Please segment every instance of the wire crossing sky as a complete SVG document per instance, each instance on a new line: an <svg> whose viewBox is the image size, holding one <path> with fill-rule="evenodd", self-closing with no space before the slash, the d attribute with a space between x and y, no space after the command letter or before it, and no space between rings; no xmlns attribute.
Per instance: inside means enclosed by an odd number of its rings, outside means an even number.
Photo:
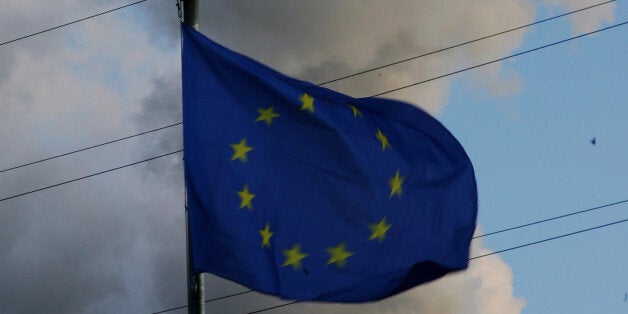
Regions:
<svg viewBox="0 0 628 314"><path fill-rule="evenodd" d="M517 56L549 47L586 36L627 24L627 21L598 30L577 36L572 37L546 45L494 60L478 65L469 67L433 78L394 89L371 96L369 97L374 97L379 96L435 80L470 70ZM135 165L158 158L159 158L184 151L181 149L179 150L118 167L83 177L45 187L22 193L10 196L0 199L0 202L51 188L109 172ZM88 147L36 161L2 170L0 173L49 160L87 150L131 138L143 135L168 128L182 124L181 122L136 134L104 143Z"/></svg>
<svg viewBox="0 0 628 314"><path fill-rule="evenodd" d="M539 50L597 33L603 31L628 24L627 21L600 29L552 43L493 60L477 65L468 67L432 78L393 89L376 94L368 97L376 97L391 93L418 85L424 84L436 80L488 65ZM136 137L176 126L182 124L182 121L154 129L120 138L99 144L94 145L61 154L0 170L0 173L39 163L80 152ZM319 86L376 70L380 69L431 54L431 53L424 55L378 67L378 68L369 70L323 83L318 84ZM452 47L460 46L464 44L460 44ZM470 41L470 43L475 41ZM450 48L445 48L445 50Z"/></svg>
<svg viewBox="0 0 628 314"><path fill-rule="evenodd" d="M628 219L622 219L624 220L615 221L605 224L569 233L524 244L504 249L474 257L469 258L470 261L497 254L518 249L525 247L542 243L587 232L606 227L626 222ZM234 297L252 292L255 290L248 290L245 291L216 298L210 299L205 301L205 303L208 303L225 299ZM260 309L249 313L257 313L272 310L281 307L287 306L301 302L302 301L293 301L281 305L265 308ZM154 314L158 314L173 311L178 309L187 308L187 305L185 305L151 313Z"/></svg>
<svg viewBox="0 0 628 314"><path fill-rule="evenodd" d="M41 31L33 33L3 42L0 42L0 46L2 46L22 40L58 29L74 24L82 22L96 17L114 12L123 9L139 4L148 0L141 0L135 2L112 9L95 14L66 23L53 27L45 29Z"/></svg>

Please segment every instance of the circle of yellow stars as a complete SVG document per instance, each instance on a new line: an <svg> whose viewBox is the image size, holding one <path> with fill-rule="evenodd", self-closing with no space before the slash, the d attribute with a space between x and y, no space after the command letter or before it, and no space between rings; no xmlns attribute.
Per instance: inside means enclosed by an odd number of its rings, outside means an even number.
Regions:
<svg viewBox="0 0 628 314"><path fill-rule="evenodd" d="M354 252L348 251L346 242L342 242L335 246L328 247L326 251L329 257L326 265L334 265L340 269L346 266L348 258L354 255ZM302 251L300 243L296 243L292 247L282 250L285 260L282 265L283 268L289 266L295 271L302 268L302 260L311 255ZM376 240L381 244L385 239L387 233L393 224L388 222L384 216L380 221L369 224L370 234L366 241ZM233 151L230 161L239 161L242 163L247 163L247 154L251 152L254 148L247 143L246 137L237 142L230 145ZM274 106L269 106L268 108L257 108L258 116L253 122L263 122L266 126L271 127L275 119L282 117L280 113L276 112ZM256 195L249 190L248 184L245 183L240 191L235 192L240 200L239 209L247 208L250 212L254 209L253 200ZM402 197L404 178L397 169L394 175L389 180L388 184L390 188L389 199L396 195L399 199ZM272 249L271 239L276 234L272 231L270 223L265 223L264 229L257 230L261 239L260 249ZM311 96L305 93L298 98L301 104L300 110L309 112L311 114L315 114L315 99ZM392 150L392 147L386 135L385 135L378 126L375 135L375 139L380 142L382 151ZM355 105L347 104L355 119L364 117L362 113Z"/></svg>

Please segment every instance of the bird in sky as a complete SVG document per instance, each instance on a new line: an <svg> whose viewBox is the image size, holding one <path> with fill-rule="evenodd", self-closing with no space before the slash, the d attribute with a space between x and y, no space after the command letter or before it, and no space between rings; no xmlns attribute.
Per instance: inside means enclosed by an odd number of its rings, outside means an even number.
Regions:
<svg viewBox="0 0 628 314"><path fill-rule="evenodd" d="M596 137L592 138L590 142L591 142L592 145L596 145L596 138L594 138Z"/></svg>

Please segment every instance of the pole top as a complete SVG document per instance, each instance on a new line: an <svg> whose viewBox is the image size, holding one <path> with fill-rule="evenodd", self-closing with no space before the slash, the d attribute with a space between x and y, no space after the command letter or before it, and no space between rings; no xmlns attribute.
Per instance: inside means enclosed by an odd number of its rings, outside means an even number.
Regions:
<svg viewBox="0 0 628 314"><path fill-rule="evenodd" d="M184 7L183 10L183 22L197 30L199 26L198 18L199 0L183 0Z"/></svg>

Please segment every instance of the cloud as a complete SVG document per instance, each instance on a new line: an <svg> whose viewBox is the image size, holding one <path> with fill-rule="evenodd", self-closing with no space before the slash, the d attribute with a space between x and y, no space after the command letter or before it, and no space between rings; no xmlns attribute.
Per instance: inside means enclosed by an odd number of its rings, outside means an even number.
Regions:
<svg viewBox="0 0 628 314"><path fill-rule="evenodd" d="M586 11L577 13L569 17L573 35L578 35L599 29L602 25L614 22L614 12L616 11L617 7L616 3L609 3ZM561 7L569 11L577 10L592 5L591 1L583 0L546 0L542 1L548 6Z"/></svg>
<svg viewBox="0 0 628 314"><path fill-rule="evenodd" d="M174 156L17 199L0 203L0 279L0 308L7 313L59 312L72 313L146 312L185 304L185 244L181 156ZM131 8L0 47L0 133L9 135L0 137L0 167L4 168L181 121L177 17L172 1L148 1ZM528 1L519 0L462 2L458 1L397 1L393 4L379 1L202 1L201 30L217 41L295 77L320 82L438 49L532 21L536 8ZM431 312L456 313L469 308L475 313L519 313L525 300L513 296L512 270L496 255L472 262L468 271L448 277L390 299L365 306L301 304L283 311L357 313L367 311L386 313ZM172 129L39 165L0 174L0 195L7 196L174 150L181 146L181 129ZM358 97L369 96L509 54L523 43L524 31L366 74L327 86ZM61 0L49 3L13 0L4 2L0 14L1 42L129 2ZM385 95L414 102L435 115L447 105L455 76ZM503 97L519 92L525 85L514 69L503 63L474 71L471 78L492 96ZM251 294L210 304L228 313L282 303L277 299L257 294ZM207 274L207 294L216 297L245 289L237 285ZM595 18L572 21L576 32L612 20L614 5L599 10ZM581 1L547 1L548 5L570 8ZM477 241L472 252L480 254L489 250Z"/></svg>
<svg viewBox="0 0 628 314"><path fill-rule="evenodd" d="M51 193L23 200L11 202L9 206L2 206L3 221L10 217L12 222L19 224L7 232L3 232L3 246L6 250L3 255L0 270L0 278L3 278L0 306L5 313L31 313L48 311L58 313L78 313L88 306L108 297L117 298L123 296L127 293L124 280L125 274L122 266L115 267L117 262L129 259L128 252L120 250L128 239L129 223L120 212L123 208L115 208L100 195L97 186L86 184L78 188L61 190L65 193ZM128 204L134 203L124 197ZM70 207L67 200L72 200ZM112 233L119 236L112 237Z"/></svg>
<svg viewBox="0 0 628 314"><path fill-rule="evenodd" d="M146 171L140 167L101 176L0 203L1 236L0 241L0 307L3 313L81 313L142 312L158 304L155 288L164 285L152 275L161 263L153 261L169 248L168 240L178 247L179 253L185 253L184 236L176 226L183 226L182 194L170 194L154 187L157 183L144 182L143 175ZM151 77L178 71L178 53L175 49L155 48L141 25L127 14L112 14L3 46L0 50L0 133L7 135L0 138L0 145L6 153L0 154L0 168L5 168L135 133L138 126L131 117L139 108L139 102L152 92ZM107 169L141 158L140 141L129 141L1 174L0 195L4 197ZM103 6L95 2L60 1L51 6L36 6L32 2L14 1L4 5L0 17L3 41L102 10ZM169 236L157 247L151 240ZM175 279L164 286L179 288ZM184 296L180 293L169 291L171 296Z"/></svg>
<svg viewBox="0 0 628 314"><path fill-rule="evenodd" d="M217 1L201 6L201 30L207 35L230 48L242 52L284 72L304 79L320 82L425 53L526 23L533 20L535 9L528 1L511 0L497 2L484 0L465 3L454 1L422 2L405 0L394 4L372 1L326 1L322 2L300 1L270 5L266 2ZM368 96L444 74L472 64L483 62L488 58L506 55L521 44L524 32L518 32L499 37L499 41L483 41L465 48L438 54L333 84L328 87L359 97ZM429 84L386 95L415 103L433 113L438 113L447 102L451 78L446 78ZM478 76L492 76L484 81L482 87L500 94L519 90L520 79L510 73L504 74L500 66L490 70L480 69Z"/></svg>

